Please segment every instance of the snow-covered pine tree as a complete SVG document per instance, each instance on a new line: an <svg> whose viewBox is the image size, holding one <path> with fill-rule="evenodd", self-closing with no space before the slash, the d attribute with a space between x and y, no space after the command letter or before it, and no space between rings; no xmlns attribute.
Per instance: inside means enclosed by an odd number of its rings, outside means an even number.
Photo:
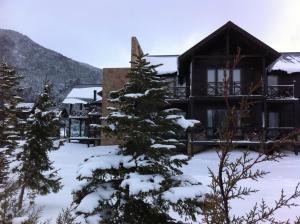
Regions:
<svg viewBox="0 0 300 224"><path fill-rule="evenodd" d="M19 81L21 78L21 76L17 74L17 72L13 69L5 62L1 62L0 65L0 147L8 150L5 151L10 153L15 149L17 144L15 140L19 138L16 128L18 125L18 121L16 115L17 112L16 107L17 104L21 99L18 95L20 89L19 86Z"/></svg>
<svg viewBox="0 0 300 224"><path fill-rule="evenodd" d="M92 223L98 222L103 223L177 223L169 215L170 209L185 217L193 219L199 210L199 203L201 203L201 194L202 186L188 177L182 175L180 167L187 163L188 157L182 154L178 154L178 150L185 145L179 143L178 136L185 128L194 125L198 121L186 120L182 115L176 115L177 109L170 109L166 98L168 94L167 89L167 84L157 73L155 69L158 65L150 65L143 56L137 58L128 74L129 80L121 90L113 92L110 95L115 107L110 107L111 112L105 119L106 124L103 128L107 133L123 140L123 144L106 154L88 159L79 170L79 180L83 182L81 189L75 192L75 201L78 205L77 209L79 214L87 218Z"/></svg>
<svg viewBox="0 0 300 224"><path fill-rule="evenodd" d="M38 98L34 112L30 116L27 121L27 124L25 136L25 142L21 150L17 155L17 159L21 163L15 169L19 176L19 180L21 188L19 199L19 209L21 209L25 190L26 188L35 194L46 194L59 191L61 187L60 181L60 177L58 177L57 170L53 167L53 163L49 158L48 153L53 150L57 150L61 144L60 140L56 139L58 130L59 129L58 122L59 122L51 108L53 106L53 102L51 98L51 85L46 81L42 92Z"/></svg>
<svg viewBox="0 0 300 224"><path fill-rule="evenodd" d="M6 63L2 61L0 64L0 222L5 223L9 221L13 216L14 211L14 195L16 192L16 187L14 183L10 180L9 175L10 163L12 159L12 155L15 150L17 146L16 139L19 139L17 128L18 126L18 121L16 115L16 104L22 99L18 96L19 90L19 81L22 77Z"/></svg>

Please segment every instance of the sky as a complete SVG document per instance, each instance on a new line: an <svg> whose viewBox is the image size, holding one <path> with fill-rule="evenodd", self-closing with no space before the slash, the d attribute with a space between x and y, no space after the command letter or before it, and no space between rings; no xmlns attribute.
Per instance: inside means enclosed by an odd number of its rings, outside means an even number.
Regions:
<svg viewBox="0 0 300 224"><path fill-rule="evenodd" d="M97 67L128 67L130 58L130 39L132 35L137 37L145 53L154 54L181 54L205 37L230 20L278 51L300 51L300 0L172 0L0 0L0 28L13 30L23 33L36 42L45 47L56 51L75 60L87 63Z"/></svg>

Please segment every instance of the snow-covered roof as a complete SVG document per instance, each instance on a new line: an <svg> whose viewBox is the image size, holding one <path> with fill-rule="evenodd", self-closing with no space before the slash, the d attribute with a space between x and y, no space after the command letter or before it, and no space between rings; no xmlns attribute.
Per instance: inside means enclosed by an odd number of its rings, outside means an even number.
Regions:
<svg viewBox="0 0 300 224"><path fill-rule="evenodd" d="M300 72L300 52L291 52L287 53L281 53L281 56L269 67L269 71L273 71L280 70L285 72L289 74L297 72Z"/></svg>
<svg viewBox="0 0 300 224"><path fill-rule="evenodd" d="M23 112L28 113L32 111L35 105L35 103L23 102L21 102L17 104L16 107L18 110Z"/></svg>
<svg viewBox="0 0 300 224"><path fill-rule="evenodd" d="M102 87L96 86L92 87L79 87L73 88L67 96L62 103L65 104L84 104L94 101L94 91L96 91L98 93L102 91ZM96 95L96 101L101 101L102 99L102 97L97 94Z"/></svg>
<svg viewBox="0 0 300 224"><path fill-rule="evenodd" d="M34 103L22 102L18 103L16 106L16 108L21 109L32 109L34 107Z"/></svg>
<svg viewBox="0 0 300 224"><path fill-rule="evenodd" d="M156 68L157 71L159 75L163 75L177 73L177 61L178 55L148 55L145 59L153 65L162 64L162 65Z"/></svg>

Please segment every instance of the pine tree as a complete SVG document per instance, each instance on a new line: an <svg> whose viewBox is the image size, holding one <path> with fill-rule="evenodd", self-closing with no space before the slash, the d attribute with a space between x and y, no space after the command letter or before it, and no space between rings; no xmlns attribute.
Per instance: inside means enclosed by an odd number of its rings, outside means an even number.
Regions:
<svg viewBox="0 0 300 224"><path fill-rule="evenodd" d="M35 194L40 194L44 195L53 192L59 191L61 187L60 180L57 174L57 170L54 170L53 163L49 158L48 153L53 150L57 150L62 143L56 139L58 128L58 120L56 117L54 112L50 110L53 105L51 98L51 86L47 83L45 83L43 90L37 101L35 110L30 116L27 121L27 124L25 136L25 143L17 156L17 160L21 163L15 170L19 175L19 180L21 188L19 199L19 210L22 206L25 189L31 190Z"/></svg>
<svg viewBox="0 0 300 224"><path fill-rule="evenodd" d="M168 94L166 87L168 83L158 76L156 70L157 65L150 65L146 60L144 55L137 58L128 74L129 81L123 88L110 94L114 107L108 107L112 111L105 119L106 124L102 127L107 134L120 138L124 142L116 150L104 155L88 159L81 169L78 179L84 182L81 189L75 193L75 201L78 205L79 214L85 217L99 217L101 223L177 223L169 214L170 209L185 217L195 219L196 208L201 202L200 184L187 177L183 176L180 167L187 163L188 157L177 152L185 146L178 141L178 134L182 132L184 127L192 126L197 121L186 120L181 116L176 114L177 109L170 109L166 98ZM87 209L86 204L91 197L95 197L99 200L97 206Z"/></svg>
<svg viewBox="0 0 300 224"><path fill-rule="evenodd" d="M16 104L22 99L18 96L19 90L19 81L21 76L5 62L1 62L0 65L0 222L5 223L9 221L13 216L14 211L14 204L15 200L14 195L17 189L15 183L11 180L9 176L10 168L10 163L12 159L12 156L17 146L16 138L17 140L19 138L17 129L18 125L18 121L16 115Z"/></svg>

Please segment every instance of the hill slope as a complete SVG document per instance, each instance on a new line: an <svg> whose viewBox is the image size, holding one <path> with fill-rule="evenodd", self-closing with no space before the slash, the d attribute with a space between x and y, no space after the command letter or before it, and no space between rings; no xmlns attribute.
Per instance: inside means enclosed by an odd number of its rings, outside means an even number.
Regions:
<svg viewBox="0 0 300 224"><path fill-rule="evenodd" d="M66 95L74 85L81 83L82 84L100 83L102 79L102 70L86 64L75 61L56 52L45 48L36 43L26 36L15 31L0 29L0 60L3 59L16 69L23 77L21 83L24 89L24 99L28 101L33 101L41 89L43 81L47 79L53 83L54 89L54 96L56 97L56 101L60 102Z"/></svg>

